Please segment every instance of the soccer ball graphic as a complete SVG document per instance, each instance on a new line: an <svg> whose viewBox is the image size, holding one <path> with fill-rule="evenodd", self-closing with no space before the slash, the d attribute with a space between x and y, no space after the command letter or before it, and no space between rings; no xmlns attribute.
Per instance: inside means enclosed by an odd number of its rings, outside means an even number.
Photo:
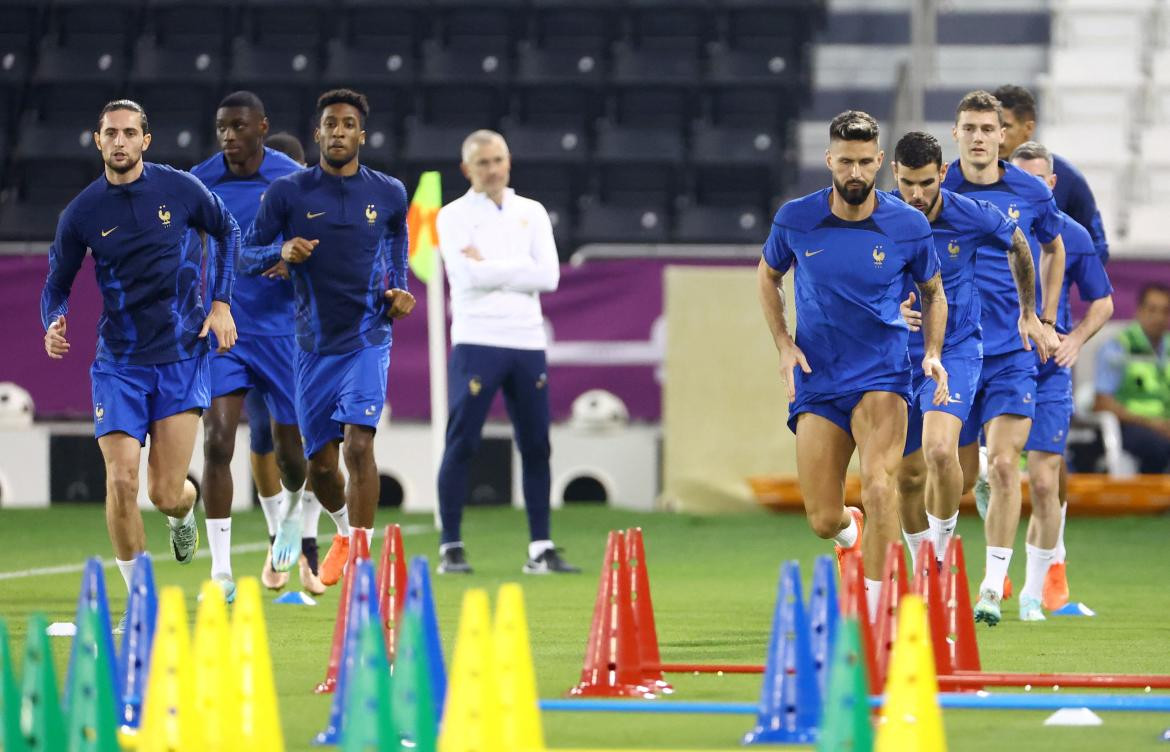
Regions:
<svg viewBox="0 0 1170 752"><path fill-rule="evenodd" d="M0 382L0 428L30 428L33 422L34 407L31 395L23 388L13 382Z"/></svg>
<svg viewBox="0 0 1170 752"><path fill-rule="evenodd" d="M593 430L622 427L629 422L629 412L623 401L611 392L601 389L591 389L578 396L573 402L571 423L575 428Z"/></svg>

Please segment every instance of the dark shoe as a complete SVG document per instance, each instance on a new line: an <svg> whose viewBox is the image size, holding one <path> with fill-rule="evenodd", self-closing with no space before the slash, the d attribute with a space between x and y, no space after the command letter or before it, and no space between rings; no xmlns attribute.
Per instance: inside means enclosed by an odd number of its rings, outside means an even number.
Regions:
<svg viewBox="0 0 1170 752"><path fill-rule="evenodd" d="M473 571L466 559L464 548L461 546L452 546L441 552L437 569L438 574L471 574Z"/></svg>
<svg viewBox="0 0 1170 752"><path fill-rule="evenodd" d="M526 574L573 573L580 573L580 569L566 562L560 555L560 549L554 548L548 548L535 559L529 559L521 571Z"/></svg>

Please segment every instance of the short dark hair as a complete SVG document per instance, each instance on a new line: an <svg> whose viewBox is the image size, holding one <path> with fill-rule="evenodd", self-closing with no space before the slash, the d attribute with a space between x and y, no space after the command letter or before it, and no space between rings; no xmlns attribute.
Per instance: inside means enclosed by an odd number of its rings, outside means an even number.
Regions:
<svg viewBox="0 0 1170 752"><path fill-rule="evenodd" d="M861 111L849 110L841 113L834 117L830 124L829 131L830 140L859 141L866 142L877 141L879 136L879 127L877 121L869 114Z"/></svg>
<svg viewBox="0 0 1170 752"><path fill-rule="evenodd" d="M1034 141L1027 141L1020 145L1011 153L1010 158L1011 162L1018 159L1026 160L1043 159L1047 162L1050 173L1054 167L1054 160L1051 151L1041 143Z"/></svg>
<svg viewBox="0 0 1170 752"><path fill-rule="evenodd" d="M265 108L261 100L255 93L245 90L241 90L230 93L223 98L218 105L217 109L237 107L248 108L254 110L262 116L266 116Z"/></svg>
<svg viewBox="0 0 1170 752"><path fill-rule="evenodd" d="M1001 86L995 90L994 95L1000 102L1004 109L1010 111L1020 120L1030 120L1035 121L1037 116L1036 103L1034 96L1029 90L1023 87L1009 84Z"/></svg>
<svg viewBox="0 0 1170 752"><path fill-rule="evenodd" d="M897 143L894 153L894 160L896 164L912 169L918 169L933 163L938 165L941 170L943 163L942 149L939 141L931 134L918 131L913 131L905 134Z"/></svg>
<svg viewBox="0 0 1170 752"><path fill-rule="evenodd" d="M305 153L301 142L293 135L287 132L278 132L267 137L265 145L288 156L295 161L299 163L305 163Z"/></svg>
<svg viewBox="0 0 1170 752"><path fill-rule="evenodd" d="M128 99L117 99L109 102L101 109L97 123L97 132L101 131L103 119L106 113L122 110L135 112L140 115L142 131L144 135L150 132L148 118L146 113L143 107L135 101Z"/></svg>
<svg viewBox="0 0 1170 752"><path fill-rule="evenodd" d="M369 105L366 96L356 91L345 88L340 88L327 91L320 95L317 101L316 112L319 121L324 110L329 106L335 104L347 104L356 108L361 116L361 123L364 127L365 121L369 114Z"/></svg>
<svg viewBox="0 0 1170 752"><path fill-rule="evenodd" d="M1170 297L1170 286L1164 283L1158 282L1149 282L1142 286L1139 292L1138 301L1139 306L1144 304L1149 294L1154 293L1162 294Z"/></svg>
<svg viewBox="0 0 1170 752"><path fill-rule="evenodd" d="M984 90L977 90L968 93L961 99L956 109L956 123L962 112L970 111L979 112L993 112L997 114L1000 124L1003 124L1003 107L999 100L992 94Z"/></svg>

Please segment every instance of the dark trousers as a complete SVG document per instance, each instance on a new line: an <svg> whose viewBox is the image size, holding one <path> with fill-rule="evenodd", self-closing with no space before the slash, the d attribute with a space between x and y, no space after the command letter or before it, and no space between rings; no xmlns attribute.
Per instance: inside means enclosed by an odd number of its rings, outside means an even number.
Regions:
<svg viewBox="0 0 1170 752"><path fill-rule="evenodd" d="M1138 424L1121 422L1122 447L1126 452L1135 456L1139 464L1139 472L1145 474L1157 474L1170 472L1170 439L1163 434Z"/></svg>
<svg viewBox="0 0 1170 752"><path fill-rule="evenodd" d="M502 389L522 465L522 485L531 541L550 539L550 487L551 483L549 431L550 419L546 357L544 350L529 350L460 344L453 348L448 367L448 418L445 449L438 477L438 489L443 543L460 541L463 508L469 493L469 466L481 439L482 429L496 392Z"/></svg>

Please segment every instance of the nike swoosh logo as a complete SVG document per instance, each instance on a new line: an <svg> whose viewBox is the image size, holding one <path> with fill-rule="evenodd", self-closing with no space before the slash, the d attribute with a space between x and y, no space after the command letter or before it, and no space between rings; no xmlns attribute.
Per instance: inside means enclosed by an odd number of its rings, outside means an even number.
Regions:
<svg viewBox="0 0 1170 752"><path fill-rule="evenodd" d="M992 558L994 558L998 560L1006 560L1006 557L993 554L992 553Z"/></svg>
<svg viewBox="0 0 1170 752"><path fill-rule="evenodd" d="M311 212L307 212L306 216L309 220L314 219L325 214L327 212L321 212L315 213Z"/></svg>
<svg viewBox="0 0 1170 752"><path fill-rule="evenodd" d="M822 248L814 251L810 250L805 250L805 257L811 257L823 252L825 249Z"/></svg>
<svg viewBox="0 0 1170 752"><path fill-rule="evenodd" d="M231 528L229 527L221 527L219 532L227 533L225 532L230 532Z"/></svg>
<svg viewBox="0 0 1170 752"><path fill-rule="evenodd" d="M103 238L106 237L118 229L118 225L113 228L108 229L110 230L105 230L101 231L101 235Z"/></svg>

